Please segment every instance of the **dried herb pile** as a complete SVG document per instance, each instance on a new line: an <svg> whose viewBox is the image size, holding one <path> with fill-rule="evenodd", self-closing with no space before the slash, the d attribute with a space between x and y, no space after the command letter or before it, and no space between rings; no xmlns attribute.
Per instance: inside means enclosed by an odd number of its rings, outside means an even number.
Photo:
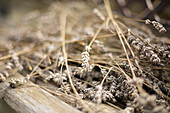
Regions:
<svg viewBox="0 0 170 113"><path fill-rule="evenodd" d="M61 92L66 95L72 95L76 101L73 106L85 112L100 112L100 109L93 109L82 100L90 100L97 104L105 103L109 105L113 105L118 107L121 113L168 113L170 110L169 106L170 100L170 52L170 41L167 36L159 37L154 34L150 28L154 28L163 35L164 32L168 32L161 24L155 21L148 20L131 20L120 15L111 12L108 0L105 0L103 4L96 6L87 4L83 2L58 2L51 5L46 13L42 13L35 11L29 13L14 27L2 27L1 30L0 64L1 68L0 73L0 82L10 82L10 87L15 88L19 87L29 81L39 84L39 80L45 84L50 84L55 85L55 90ZM17 72L25 77L23 78L15 78L7 81L6 79L12 76L14 77Z"/></svg>

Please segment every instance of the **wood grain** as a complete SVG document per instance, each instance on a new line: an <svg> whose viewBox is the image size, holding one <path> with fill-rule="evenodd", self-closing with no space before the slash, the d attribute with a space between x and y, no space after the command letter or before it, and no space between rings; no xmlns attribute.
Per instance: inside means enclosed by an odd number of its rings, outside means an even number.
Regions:
<svg viewBox="0 0 170 113"><path fill-rule="evenodd" d="M22 78L23 76L19 74L15 74L15 76L13 77L8 78L6 82L4 82L0 83L0 90L1 90L5 88L8 88L1 92L0 93L0 97L4 99L10 107L14 109L16 112L21 113L83 113L70 105L75 105L75 101L76 101L75 97L73 95L68 96L61 92L57 92L56 87L55 85L50 84L41 82L37 82L38 85L35 84L30 81L25 84L15 88L8 87L10 78ZM121 110L104 104L97 105L94 103L90 101L86 100L83 101L87 104L88 104L89 107L94 109L103 113L117 113ZM47 87L51 89L44 88Z"/></svg>
<svg viewBox="0 0 170 113"><path fill-rule="evenodd" d="M62 101L56 97L47 92L40 88L36 85L31 82L28 82L28 83L24 85L14 89L12 88L8 88L2 92L1 91L0 95L7 103L11 107L19 113L70 113L72 112L77 113L81 113L81 112L69 105ZM6 83L0 83L0 90L8 86L9 85L6 81Z"/></svg>

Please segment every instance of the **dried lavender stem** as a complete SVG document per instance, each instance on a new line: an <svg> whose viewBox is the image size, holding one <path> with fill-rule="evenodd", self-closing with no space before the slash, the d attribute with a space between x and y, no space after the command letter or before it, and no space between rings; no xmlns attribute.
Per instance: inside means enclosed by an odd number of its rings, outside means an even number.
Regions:
<svg viewBox="0 0 170 113"><path fill-rule="evenodd" d="M145 22L145 20L137 19L130 18L121 16L115 15L114 18L117 19L118 18L119 19L128 20L141 22Z"/></svg>
<svg viewBox="0 0 170 113"><path fill-rule="evenodd" d="M100 32L104 26L106 22L109 18L107 18L106 21L103 22L103 23L96 32L88 46L91 47L92 44Z"/></svg>
<svg viewBox="0 0 170 113"><path fill-rule="evenodd" d="M6 87L1 90L0 89L0 93L7 89L8 88L10 87L8 86Z"/></svg>
<svg viewBox="0 0 170 113"><path fill-rule="evenodd" d="M104 4L105 2L106 9L111 20L116 29L116 31L121 42L124 50L129 63L131 68L132 68L131 60L130 62L129 57L130 56L128 56L126 48L122 39L122 36L124 36L122 32L121 31L121 30L118 26L114 19L113 18L112 12L111 9L109 0L104 0ZM134 73L133 69L130 71L132 71L133 77L135 77L135 73Z"/></svg>
<svg viewBox="0 0 170 113"><path fill-rule="evenodd" d="M123 74L126 76L127 80L131 80L131 79L125 72L118 64L113 58L112 56L111 58L115 63Z"/></svg>
<svg viewBox="0 0 170 113"><path fill-rule="evenodd" d="M116 29L116 31L118 34L118 36L122 44L124 50L127 58L130 65L131 71L134 79L135 77L136 79L136 76L133 69L132 70L132 65L126 50L126 48L122 39L122 36L125 38L121 30L113 18L112 12L111 9L109 0L104 0L104 1L106 8L106 9L111 20ZM140 92L144 92L143 91L139 84L137 83L136 83L138 88Z"/></svg>
<svg viewBox="0 0 170 113"><path fill-rule="evenodd" d="M31 76L33 76L33 74L39 66L46 58L47 56L45 54L44 58L41 59L31 72L30 75Z"/></svg>
<svg viewBox="0 0 170 113"><path fill-rule="evenodd" d="M32 65L31 67L30 63L28 59L25 59L27 64L30 71L32 71Z"/></svg>
<svg viewBox="0 0 170 113"><path fill-rule="evenodd" d="M28 50L23 50L16 52L16 54L17 56L30 52L34 51L40 47L35 47L37 48L32 48ZM8 59L12 57L12 54L8 55L7 55L0 58L0 62L2 60Z"/></svg>
<svg viewBox="0 0 170 113"><path fill-rule="evenodd" d="M100 85L102 87L103 84L106 78L112 69L113 68L112 66L104 77Z"/></svg>
<svg viewBox="0 0 170 113"><path fill-rule="evenodd" d="M68 76L69 80L69 81L74 92L81 103L89 112L94 113L93 109L92 111L86 104L85 105L78 93L76 89L73 84L70 73L68 65L67 56L65 45L65 34L66 20L67 15L65 12L62 16L61 14L60 22L61 20L61 26L62 30L61 30L62 44L64 57L67 71Z"/></svg>
<svg viewBox="0 0 170 113"><path fill-rule="evenodd" d="M34 72L35 72L35 70L39 67L39 65L41 65L41 64L47 57L49 57L49 55L51 55L59 47L54 48L53 50L50 51L49 53L47 53L47 55L44 56L37 64L34 68L30 74L30 77L36 74ZM33 73L34 73L34 74Z"/></svg>
<svg viewBox="0 0 170 113"><path fill-rule="evenodd" d="M135 58L135 55L130 46L127 40L123 34L122 36L126 43L133 57L134 58ZM118 21L118 23L127 29L128 29L128 31L130 34L131 30L122 23ZM142 71L142 70L137 60L135 59L134 59L137 66L139 69L141 73Z"/></svg>

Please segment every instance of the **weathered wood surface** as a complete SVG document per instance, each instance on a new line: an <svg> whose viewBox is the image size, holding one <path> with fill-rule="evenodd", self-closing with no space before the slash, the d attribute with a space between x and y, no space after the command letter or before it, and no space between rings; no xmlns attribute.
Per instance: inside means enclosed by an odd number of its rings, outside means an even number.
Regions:
<svg viewBox="0 0 170 113"><path fill-rule="evenodd" d="M81 111L79 111L71 106L62 101L56 97L47 92L31 82L28 82L28 83L15 89L11 88L7 88L7 89L0 93L0 97L2 97L7 103L8 104L15 110L19 113L70 113L72 112L77 113L81 113ZM0 83L0 90L8 86L9 85L6 81L6 83Z"/></svg>
<svg viewBox="0 0 170 113"><path fill-rule="evenodd" d="M58 97L61 100L70 105L74 105L73 106L75 105L75 100L76 102L74 95L66 95L66 94L59 91L57 91L57 89L55 85L50 84L41 82L42 81L37 81L37 84L43 89L53 95ZM121 112L122 109L116 106L112 105L108 106L110 105L104 104L97 104L89 100L83 100L85 104L86 104L96 112L105 113L117 113Z"/></svg>
<svg viewBox="0 0 170 113"><path fill-rule="evenodd" d="M37 83L40 85L36 85L30 81L29 82L23 85L16 88L10 88L8 82L4 82L0 83L0 90L1 90L5 88L8 88L1 92L0 93L0 98L2 98L6 101L9 106L19 113L72 113L70 112L77 113L83 113L70 105L74 105L75 101L75 97L71 96L67 96L63 94L65 93L59 92L57 92L49 89L56 89L57 88L53 85L47 84L40 82ZM100 112L105 113L118 113L120 109L116 109L112 107L102 104L96 106L96 104L92 102L85 100L86 104L87 102L89 106L94 107L94 109L99 109ZM18 74L13 78L19 78L24 77ZM48 86L49 90L44 87ZM9 81L9 80L10 79L6 80Z"/></svg>

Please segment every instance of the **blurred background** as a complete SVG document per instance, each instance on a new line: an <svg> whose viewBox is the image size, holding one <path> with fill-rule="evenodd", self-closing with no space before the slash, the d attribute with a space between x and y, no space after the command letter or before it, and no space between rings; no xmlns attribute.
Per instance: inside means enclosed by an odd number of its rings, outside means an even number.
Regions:
<svg viewBox="0 0 170 113"><path fill-rule="evenodd" d="M158 21L165 25L170 25L170 13L169 15L170 9L170 0L109 0L111 1L112 9L117 12L121 13L123 15L128 17L135 18L145 19L149 18L149 19ZM5 22L6 23L13 23L17 22L21 18L27 13L34 10L38 10L42 12L46 10L50 5L56 2L64 2L71 1L69 0L25 0L0 0L0 19L1 24ZM85 1L89 4L97 5L103 4L103 1L101 0L87 0ZM83 0L70 0L72 1L81 1Z"/></svg>

